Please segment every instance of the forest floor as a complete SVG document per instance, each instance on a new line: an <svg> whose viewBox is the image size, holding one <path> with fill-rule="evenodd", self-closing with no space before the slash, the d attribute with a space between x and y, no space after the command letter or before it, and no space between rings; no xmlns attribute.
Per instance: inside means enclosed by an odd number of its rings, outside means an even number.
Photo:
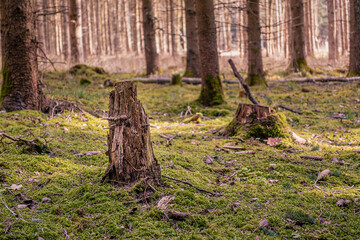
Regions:
<svg viewBox="0 0 360 240"><path fill-rule="evenodd" d="M35 136L48 145L50 149L41 154L29 153L22 144L10 144L10 140L3 139L0 148L0 239L219 239L358 239L360 235L360 152L360 83L323 83L269 82L268 88L260 87L252 88L253 94L262 104L272 106L286 116L288 125L295 133L309 141L306 145L295 144L291 138L284 138L279 146L271 147L265 139L246 138L246 133L241 132L236 137L226 138L215 135L210 131L231 123L239 102L250 103L246 98L239 98L238 85L224 85L227 104L210 108L203 108L195 102L200 92L200 86L185 85L181 87L138 83L138 96L150 118L154 154L161 165L161 174L190 182L195 186L221 195L213 196L179 182L164 178L164 187L156 187L157 191L152 197L141 202L132 188L119 188L100 181L108 164L107 149L107 122L102 117L108 106L108 96L111 89L103 86L104 79L120 80L129 76L107 75L100 71L73 76L66 72L44 74L47 95L76 102L81 108L99 117L74 111L49 115L31 111L0 113L0 132L29 139ZM188 214L185 220L170 220L157 206L157 201L164 196L175 197L167 209ZM183 123L185 118L179 116L186 111L189 105L193 114L202 113L204 117L200 123ZM302 111L302 115L277 108L278 103ZM100 154L85 157L77 154L100 150ZM327 169L331 170L315 183L320 173ZM305 159L304 155L318 156L324 159ZM252 150L254 154L243 153ZM227 149L236 146L235 150Z"/></svg>

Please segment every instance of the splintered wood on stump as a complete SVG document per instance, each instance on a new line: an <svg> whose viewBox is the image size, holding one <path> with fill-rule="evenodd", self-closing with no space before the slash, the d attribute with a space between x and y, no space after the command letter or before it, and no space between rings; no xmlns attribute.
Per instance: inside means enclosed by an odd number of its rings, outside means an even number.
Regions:
<svg viewBox="0 0 360 240"><path fill-rule="evenodd" d="M275 113L275 111L273 108L266 106L257 105L240 103L236 112L235 117L232 121L221 134L222 135L235 135L237 132L240 126L242 126L245 124L256 124L262 122L260 121L266 119Z"/></svg>
<svg viewBox="0 0 360 240"><path fill-rule="evenodd" d="M127 81L115 84L115 90L110 93L109 112L109 124L108 145L109 165L103 177L103 181L108 175L110 182L116 185L132 185L141 180L149 184L156 185L161 185L161 176L160 167L154 155L150 135L150 126L148 118L141 103L137 98L137 88L133 82Z"/></svg>

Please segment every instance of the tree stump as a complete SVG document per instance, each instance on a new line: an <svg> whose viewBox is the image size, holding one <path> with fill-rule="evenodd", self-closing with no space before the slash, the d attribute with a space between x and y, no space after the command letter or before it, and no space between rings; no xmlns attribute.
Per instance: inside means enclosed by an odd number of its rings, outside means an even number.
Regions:
<svg viewBox="0 0 360 240"><path fill-rule="evenodd" d="M141 103L137 98L137 88L133 82L128 81L115 84L115 90L110 93L109 112L109 123L108 146L109 165L103 177L103 181L108 176L111 183L122 186L127 185L133 185L137 182L142 181L156 186L161 184L161 176L160 167L154 155L150 135L150 126L148 118Z"/></svg>
<svg viewBox="0 0 360 240"><path fill-rule="evenodd" d="M226 127L224 131L221 132L221 135L226 135L228 136L235 135L240 127L245 125L248 124L252 125L255 124L260 124L262 121L267 119L275 113L274 109L270 107L258 105L240 103L237 110L235 117L230 124Z"/></svg>

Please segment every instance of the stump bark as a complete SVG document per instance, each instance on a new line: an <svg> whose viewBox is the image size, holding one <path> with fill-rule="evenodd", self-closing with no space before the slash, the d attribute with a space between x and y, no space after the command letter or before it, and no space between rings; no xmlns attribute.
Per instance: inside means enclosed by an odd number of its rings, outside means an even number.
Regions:
<svg viewBox="0 0 360 240"><path fill-rule="evenodd" d="M109 112L109 123L108 146L109 165L103 177L103 181L108 176L111 183L118 185L132 185L137 182L142 181L155 186L161 184L161 176L160 167L154 155L150 135L150 127L148 118L141 103L137 98L137 89L134 83L128 81L115 84L115 90L110 93Z"/></svg>
<svg viewBox="0 0 360 240"><path fill-rule="evenodd" d="M235 135L239 128L239 127L244 125L245 124L255 124L259 123L263 120L268 118L276 112L273 108L266 106L247 104L240 103L234 118L232 121L225 129L221 134L222 135Z"/></svg>

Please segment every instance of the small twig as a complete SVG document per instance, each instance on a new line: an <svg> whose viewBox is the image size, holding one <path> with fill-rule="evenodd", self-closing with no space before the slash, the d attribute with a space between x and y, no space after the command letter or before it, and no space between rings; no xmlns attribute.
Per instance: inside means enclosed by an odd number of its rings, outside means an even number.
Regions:
<svg viewBox="0 0 360 240"><path fill-rule="evenodd" d="M232 59L229 59L228 61L233 71L236 78L238 79L245 90L251 102L256 105L259 105L258 101L252 96L250 89L246 82L239 72L238 72L236 67Z"/></svg>
<svg viewBox="0 0 360 240"><path fill-rule="evenodd" d="M314 183L313 187L316 188L321 191L329 197L330 195L323 190L315 184Z"/></svg>
<svg viewBox="0 0 360 240"><path fill-rule="evenodd" d="M315 160L320 161L324 160L324 158L323 157L315 156L305 155L301 155L300 158L307 159Z"/></svg>
<svg viewBox="0 0 360 240"><path fill-rule="evenodd" d="M177 181L190 186L194 188L199 191L203 192L216 196L220 196L223 194L213 192L203 189L197 187L190 183L186 181L185 181L175 178L163 175L161 175L162 177L176 181Z"/></svg>
<svg viewBox="0 0 360 240"><path fill-rule="evenodd" d="M298 111L285 106L279 104L278 107L282 108L288 111L302 115L301 114L303 113L300 111Z"/></svg>
<svg viewBox="0 0 360 240"><path fill-rule="evenodd" d="M2 195L0 192L0 198L5 207L15 216L18 215L16 213L9 208L4 200L3 201Z"/></svg>

